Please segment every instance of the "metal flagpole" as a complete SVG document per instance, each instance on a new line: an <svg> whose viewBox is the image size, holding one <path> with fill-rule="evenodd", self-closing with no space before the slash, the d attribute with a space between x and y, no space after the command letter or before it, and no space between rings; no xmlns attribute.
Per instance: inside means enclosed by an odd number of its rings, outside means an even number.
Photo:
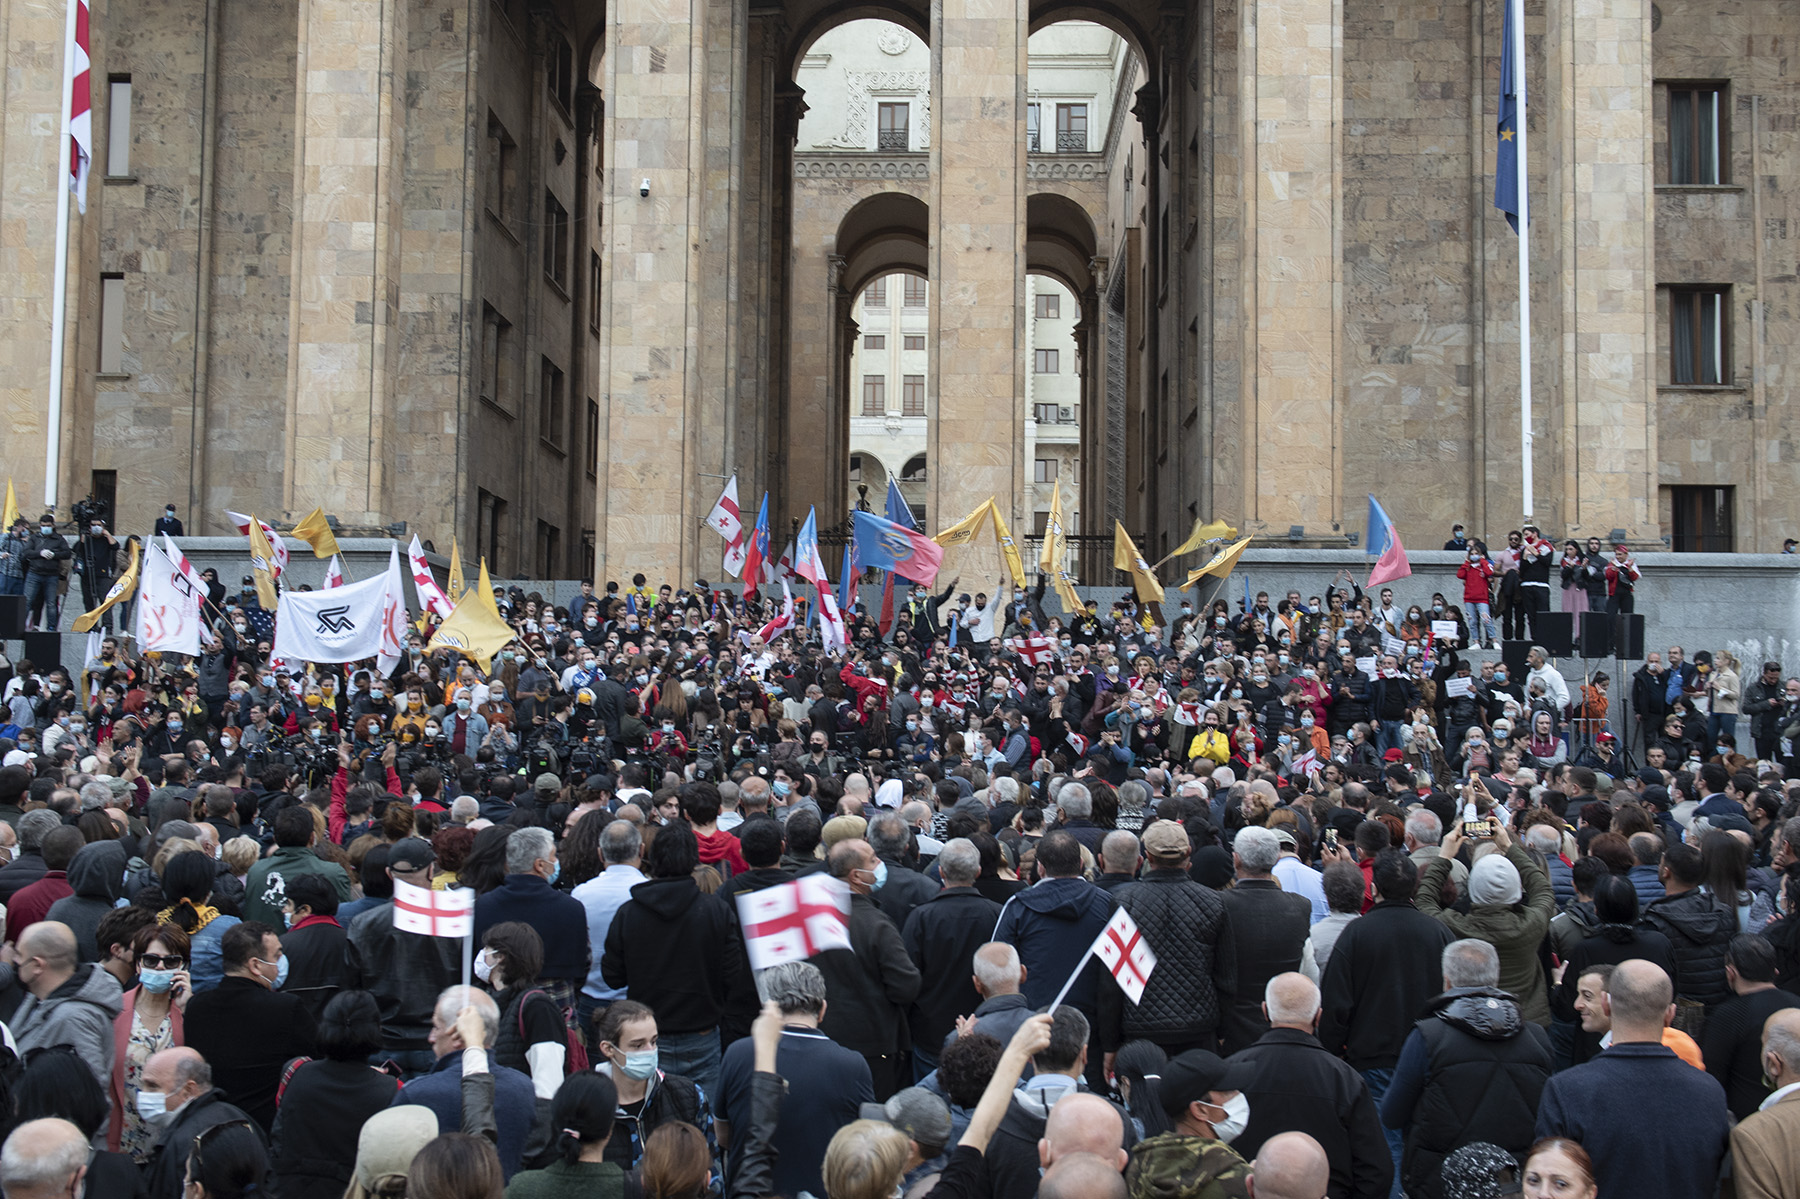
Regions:
<svg viewBox="0 0 1800 1199"><path fill-rule="evenodd" d="M1520 332L1522 506L1524 518L1533 517L1532 397L1529 228L1527 128L1525 50L1523 0L1507 0L1510 10L1511 53L1514 65L1517 162L1515 173L1517 219L1519 223L1519 310Z"/></svg>
<svg viewBox="0 0 1800 1199"><path fill-rule="evenodd" d="M72 94L75 68L75 46L78 0L66 0L63 76L55 176L57 197L48 396L46 419L46 473L44 491L46 508L54 511L58 498L64 350L67 297L67 268L69 229Z"/></svg>

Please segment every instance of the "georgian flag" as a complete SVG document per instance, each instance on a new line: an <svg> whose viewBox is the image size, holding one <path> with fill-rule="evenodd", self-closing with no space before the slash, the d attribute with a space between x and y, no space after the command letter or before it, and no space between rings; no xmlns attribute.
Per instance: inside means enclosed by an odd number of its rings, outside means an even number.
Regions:
<svg viewBox="0 0 1800 1199"><path fill-rule="evenodd" d="M86 214L85 189L91 165L92 149L91 79L90 70L90 7L86 0L70 0L75 7L74 38L66 53L69 64L70 120L68 131L69 175L68 182L79 212Z"/></svg>
<svg viewBox="0 0 1800 1199"><path fill-rule="evenodd" d="M426 560L419 537L415 533L408 548L409 566L421 606L426 613L436 617L440 622L448 620L454 609L454 603L437 585Z"/></svg>
<svg viewBox="0 0 1800 1199"><path fill-rule="evenodd" d="M833 649L849 646L846 626L830 587L827 583L817 588L819 600L820 631L824 649L830 653Z"/></svg>
<svg viewBox="0 0 1800 1199"><path fill-rule="evenodd" d="M726 573L734 578L740 577L748 554L748 545L745 537L739 505L737 476L734 472L708 516L707 521L727 542L723 563Z"/></svg>
<svg viewBox="0 0 1800 1199"><path fill-rule="evenodd" d="M472 888L456 888L439 891L420 887L395 878L393 912L395 931L429 936L462 938L472 935L475 892Z"/></svg>
<svg viewBox="0 0 1800 1199"><path fill-rule="evenodd" d="M270 567L271 578L279 579L287 567L289 559L288 550L282 537L266 522L258 521L269 544L273 557ZM239 533L248 536L252 517L247 515L226 510L225 515Z"/></svg>
<svg viewBox="0 0 1800 1199"><path fill-rule="evenodd" d="M1049 663L1055 657L1055 649L1049 641L1039 633L1032 633L1024 637L1005 638L1004 643L1005 647L1014 652L1029 665L1034 667Z"/></svg>
<svg viewBox="0 0 1800 1199"><path fill-rule="evenodd" d="M1094 943L1091 952L1100 959L1117 981L1121 989L1134 1004L1141 1003L1147 982L1157 963L1157 959L1129 913L1122 907L1117 909Z"/></svg>
<svg viewBox="0 0 1800 1199"><path fill-rule="evenodd" d="M799 878L793 882L739 894L737 904L752 970L763 970L788 962L805 960L825 950L851 948L847 925L849 894L845 883L820 873Z"/></svg>
<svg viewBox="0 0 1800 1199"><path fill-rule="evenodd" d="M328 590L342 586L345 580L339 556L334 554L329 562L321 589Z"/></svg>
<svg viewBox="0 0 1800 1199"><path fill-rule="evenodd" d="M782 585L784 600L782 611L762 627L757 634L763 641L766 647L776 637L787 631L794 624L794 602L790 587L784 579Z"/></svg>
<svg viewBox="0 0 1800 1199"><path fill-rule="evenodd" d="M209 587L199 572L191 563L173 541L168 533L162 535L165 556L175 565L181 585L189 589L204 602L209 598Z"/></svg>
<svg viewBox="0 0 1800 1199"><path fill-rule="evenodd" d="M1202 714L1200 704L1196 703L1183 702L1176 705L1173 721L1177 724L1191 727L1200 725Z"/></svg>

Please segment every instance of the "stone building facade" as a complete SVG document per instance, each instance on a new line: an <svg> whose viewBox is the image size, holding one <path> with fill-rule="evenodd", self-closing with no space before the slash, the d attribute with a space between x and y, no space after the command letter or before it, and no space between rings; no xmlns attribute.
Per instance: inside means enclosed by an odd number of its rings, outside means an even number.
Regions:
<svg viewBox="0 0 1800 1199"><path fill-rule="evenodd" d="M778 520L841 512L848 483L855 297L876 277L926 278L926 509L946 521L993 493L1025 529L1038 502L1026 440L1031 275L1052 277L1073 300L1082 528L1124 523L1156 560L1202 515L1308 545L1344 545L1372 492L1419 545L1456 521L1496 534L1520 520L1516 237L1491 205L1501 0L895 0L846 6L818 0L299 0L94 0L95 173L75 233L59 495L110 492L128 529L174 500L195 532L221 532L224 507L290 520L320 503L350 527L408 526L445 548L454 534L505 573L716 575L719 543L700 523L726 474ZM1774 550L1798 526L1792 347L1800 337L1798 0L1526 0L1532 238L1534 512L1545 529L1677 549ZM0 114L0 415L7 469L29 504L42 492L62 6L39 0L0 0L9 36ZM870 17L904 29L921 64L879 86L920 106L904 147L873 144L813 147L796 136L810 105L805 59L833 28ZM1105 131L1084 154L1029 149L1031 35L1070 20L1100 24L1129 49ZM969 549L965 575L998 566L990 551ZM1104 582L1104 548L1091 548L1082 574Z"/></svg>

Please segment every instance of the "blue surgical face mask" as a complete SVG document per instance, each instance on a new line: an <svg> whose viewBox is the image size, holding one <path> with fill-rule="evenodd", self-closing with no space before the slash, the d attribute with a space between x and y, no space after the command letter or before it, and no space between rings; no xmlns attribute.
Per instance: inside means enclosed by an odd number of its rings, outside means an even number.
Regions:
<svg viewBox="0 0 1800 1199"><path fill-rule="evenodd" d="M886 862L878 859L876 867L870 872L873 876L871 884L871 892L877 892L883 888L888 879L888 867Z"/></svg>
<svg viewBox="0 0 1800 1199"><path fill-rule="evenodd" d="M625 1061L621 1069L626 1076L638 1080L647 1080L656 1075L658 1068L658 1050L653 1049L644 1051L624 1054Z"/></svg>
<svg viewBox="0 0 1800 1199"><path fill-rule="evenodd" d="M147 970L141 970L139 976L140 982L145 991L156 994L168 993L172 988L176 971L166 970Z"/></svg>
<svg viewBox="0 0 1800 1199"><path fill-rule="evenodd" d="M289 959L284 953L277 963L277 970L275 979L271 988L278 991L284 984L287 979L289 971ZM266 959L252 959L263 965L269 964Z"/></svg>
<svg viewBox="0 0 1800 1199"><path fill-rule="evenodd" d="M560 859L553 863L552 873L547 880L548 884L553 886L557 882L560 875Z"/></svg>
<svg viewBox="0 0 1800 1199"><path fill-rule="evenodd" d="M791 789L789 782L778 780L772 784L772 791L778 797L785 798L790 793Z"/></svg>

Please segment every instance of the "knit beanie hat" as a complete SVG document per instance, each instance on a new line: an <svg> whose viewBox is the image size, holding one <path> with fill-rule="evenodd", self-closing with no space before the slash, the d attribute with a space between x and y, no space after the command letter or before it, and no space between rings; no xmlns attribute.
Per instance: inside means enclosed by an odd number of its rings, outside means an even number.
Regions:
<svg viewBox="0 0 1800 1199"><path fill-rule="evenodd" d="M1477 905L1514 905L1522 898L1522 885L1518 869L1503 854L1491 853L1475 863L1469 874L1469 891L1471 902Z"/></svg>

